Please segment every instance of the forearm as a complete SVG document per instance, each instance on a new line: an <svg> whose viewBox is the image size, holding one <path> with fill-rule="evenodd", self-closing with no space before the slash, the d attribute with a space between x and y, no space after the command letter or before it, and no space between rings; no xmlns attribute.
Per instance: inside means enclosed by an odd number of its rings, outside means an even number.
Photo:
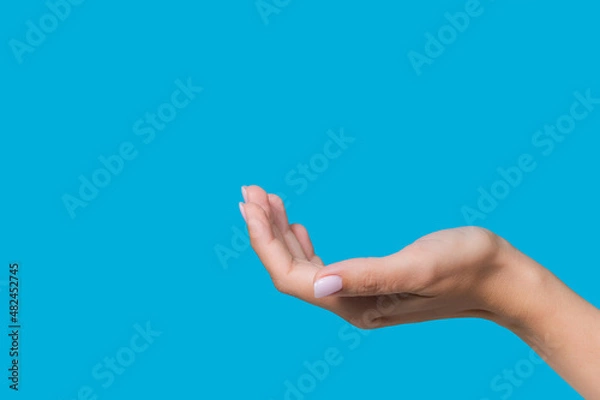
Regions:
<svg viewBox="0 0 600 400"><path fill-rule="evenodd" d="M600 311L575 293L549 271L534 261L519 252L514 251L508 258L507 273L505 278L507 286L505 300L497 322L510 329L528 344L560 375L576 390L583 396L590 399L600 399Z"/></svg>

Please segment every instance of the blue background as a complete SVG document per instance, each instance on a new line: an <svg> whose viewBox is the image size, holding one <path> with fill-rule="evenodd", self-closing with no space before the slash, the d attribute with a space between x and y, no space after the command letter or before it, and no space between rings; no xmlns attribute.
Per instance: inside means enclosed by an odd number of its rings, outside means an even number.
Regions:
<svg viewBox="0 0 600 400"><path fill-rule="evenodd" d="M547 158L531 142L534 132L570 110L575 90L600 96L597 7L586 1L556 2L482 1L483 12L418 77L407 56L411 50L423 53L426 32L436 33L446 22L443 13L464 10L465 1L394 2L292 1L264 21L253 1L150 2L88 1L73 7L69 16L19 63L8 40L25 40L28 19L36 22L49 11L43 1L26 1L6 3L0 16L1 158L2 193L0 258L2 266L17 260L21 265L21 384L19 394L9 390L3 373L2 398L75 400L81 386L91 386L99 399L163 398L284 399L285 380L296 382L307 371L302 363L319 361L329 347L338 348L344 360L304 398L424 398L499 399L508 392L491 390L492 379L528 356L530 350L512 334L488 322L472 320L443 321L370 331L354 349L338 333L348 325L336 316L276 292L253 251L243 250L222 264L215 249L230 247L235 228L243 228L237 205L242 184L256 184L287 195L291 219L305 224L326 264L349 257L391 254L427 232L466 224L460 207L476 207L478 186L488 188L499 178L495 168L513 166L521 154L530 153L539 165L479 224L499 233L553 271L573 289L599 306L597 249L600 107L592 112ZM65 193L77 196L80 174L89 178L101 165L97 157L113 155L124 141L133 143L139 154L72 219L61 199ZM204 89L149 145L133 132L133 123L169 100L177 79L188 80ZM162 334L106 389L92 375L92 367L117 353L147 321ZM285 175L323 150L329 129L357 139L303 192L285 182ZM579 398L548 366L540 365L508 398ZM5 349L0 349L3 372L9 363ZM0 286L2 303L7 305L6 286ZM0 281L9 275L3 266Z"/></svg>

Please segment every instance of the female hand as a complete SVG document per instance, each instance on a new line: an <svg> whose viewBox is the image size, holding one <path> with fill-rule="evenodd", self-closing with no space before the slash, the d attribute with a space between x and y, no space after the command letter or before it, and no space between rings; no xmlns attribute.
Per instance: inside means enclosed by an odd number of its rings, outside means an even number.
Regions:
<svg viewBox="0 0 600 400"><path fill-rule="evenodd" d="M331 311L358 327L365 329L444 318L477 317L491 320L511 330L525 341L561 376L586 398L600 399L600 386L596 382L600 372L600 311L571 290L549 271L514 248L506 241L485 229L469 227L440 231L421 238L394 254L379 258L356 258L325 266L315 252L306 229L300 225L289 225L282 200L256 186L242 188L246 204L240 203L240 208L247 222L252 245L279 290Z"/></svg>
<svg viewBox="0 0 600 400"><path fill-rule="evenodd" d="M527 293L518 292L512 279L518 276L521 283L527 275L521 271L511 271L508 260L517 253L507 242L490 232L481 228L469 227L441 231L423 237L396 253L386 257L352 259L325 266L315 252L306 229L298 224L290 225L281 199L276 195L268 194L257 185L243 188L246 204L240 204L248 225L252 246L265 266L278 290L329 310L361 328L374 328L399 324L446 318L469 317L481 317L510 325L510 317L519 316L519 308L526 304Z"/></svg>

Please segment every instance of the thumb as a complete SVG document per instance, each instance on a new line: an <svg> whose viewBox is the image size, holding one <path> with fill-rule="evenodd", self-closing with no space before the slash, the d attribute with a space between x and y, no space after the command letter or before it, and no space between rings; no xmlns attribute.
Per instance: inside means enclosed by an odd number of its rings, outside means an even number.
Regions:
<svg viewBox="0 0 600 400"><path fill-rule="evenodd" d="M414 292L419 285L420 275L422 276L422 268L413 260L400 253L391 256L376 258L356 258L332 264L320 269L314 277L314 294L317 299L331 295L352 297L357 296L371 296L391 294L405 292Z"/></svg>

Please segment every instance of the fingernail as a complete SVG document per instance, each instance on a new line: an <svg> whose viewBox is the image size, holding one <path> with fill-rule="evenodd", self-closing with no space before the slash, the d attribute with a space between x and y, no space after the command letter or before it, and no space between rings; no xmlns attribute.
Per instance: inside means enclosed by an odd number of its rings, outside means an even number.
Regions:
<svg viewBox="0 0 600 400"><path fill-rule="evenodd" d="M320 298L328 296L337 292L342 289L342 278L336 275L332 275L320 279L314 283L314 292L315 298Z"/></svg>
<svg viewBox="0 0 600 400"><path fill-rule="evenodd" d="M243 197L245 202L248 202L247 195L247 193L246 186L242 186L241 189Z"/></svg>
<svg viewBox="0 0 600 400"><path fill-rule="evenodd" d="M245 212L244 203L240 202L239 205L240 211L242 215L242 216L246 222L246 216Z"/></svg>

